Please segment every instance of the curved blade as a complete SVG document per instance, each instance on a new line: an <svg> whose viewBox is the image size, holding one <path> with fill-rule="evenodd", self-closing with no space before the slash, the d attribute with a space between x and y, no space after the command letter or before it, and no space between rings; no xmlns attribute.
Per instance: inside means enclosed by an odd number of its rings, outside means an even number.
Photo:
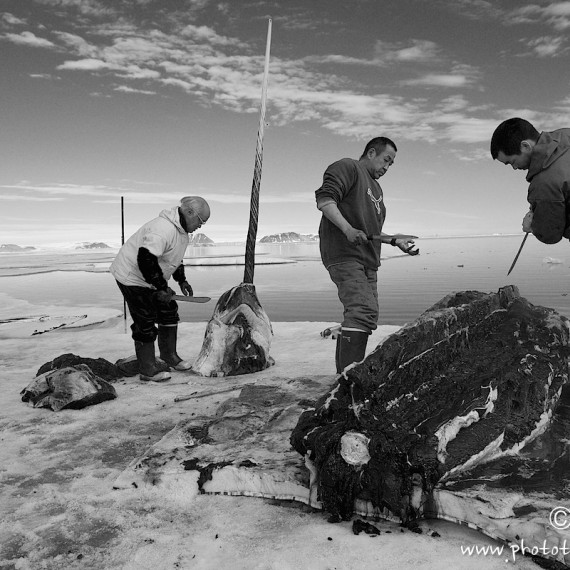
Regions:
<svg viewBox="0 0 570 570"><path fill-rule="evenodd" d="M519 257L526 240L529 234L530 233L526 233L524 237L517 253L513 261L509 270L508 271L507 276L510 274L514 267Z"/></svg>

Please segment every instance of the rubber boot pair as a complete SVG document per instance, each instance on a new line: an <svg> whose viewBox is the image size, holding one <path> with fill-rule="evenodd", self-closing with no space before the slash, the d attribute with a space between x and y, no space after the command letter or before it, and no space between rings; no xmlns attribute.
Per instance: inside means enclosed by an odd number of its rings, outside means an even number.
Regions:
<svg viewBox="0 0 570 570"><path fill-rule="evenodd" d="M155 347L154 342L147 342L135 341L135 350L139 368L140 379L144 381L163 382L169 380L171 377L170 373L160 369L160 364L156 361L155 354Z"/></svg>
<svg viewBox="0 0 570 570"><path fill-rule="evenodd" d="M340 373L349 365L355 362L359 362L364 359L369 333L365 331L355 330L349 330L341 329L337 339L335 358L336 368L336 372Z"/></svg>
<svg viewBox="0 0 570 570"><path fill-rule="evenodd" d="M175 325L158 325L158 343L160 354L160 358L168 364L172 369L179 371L185 371L190 369L193 364L189 361L182 360L177 353L177 332L178 326L174 324Z"/></svg>

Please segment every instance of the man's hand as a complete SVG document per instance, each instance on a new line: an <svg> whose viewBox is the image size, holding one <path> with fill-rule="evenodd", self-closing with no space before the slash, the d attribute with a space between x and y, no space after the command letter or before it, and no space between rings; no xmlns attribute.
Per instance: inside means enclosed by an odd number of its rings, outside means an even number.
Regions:
<svg viewBox="0 0 570 570"><path fill-rule="evenodd" d="M193 290L190 284L185 280L179 283L179 284L181 291L184 296L193 296Z"/></svg>
<svg viewBox="0 0 570 570"><path fill-rule="evenodd" d="M398 248L409 255L415 256L419 254L419 249L414 249L415 245L414 240L408 239L396 239L395 243Z"/></svg>
<svg viewBox="0 0 570 570"><path fill-rule="evenodd" d="M531 233L532 232L531 225L532 227L533 216L533 212L529 210L527 213L524 217L522 223L522 228L523 232L527 233Z"/></svg>
<svg viewBox="0 0 570 570"><path fill-rule="evenodd" d="M169 287L165 290L159 290L154 293L154 295L156 299L159 303L166 304L170 303L172 300L174 294L175 296L175 292Z"/></svg>
<svg viewBox="0 0 570 570"><path fill-rule="evenodd" d="M351 227L345 231L345 235L348 241L353 245L358 246L368 241L367 235L361 230L356 229Z"/></svg>

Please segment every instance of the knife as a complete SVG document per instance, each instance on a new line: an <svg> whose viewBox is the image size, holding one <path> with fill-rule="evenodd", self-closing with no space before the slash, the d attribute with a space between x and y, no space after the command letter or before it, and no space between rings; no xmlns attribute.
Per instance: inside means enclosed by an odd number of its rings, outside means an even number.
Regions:
<svg viewBox="0 0 570 570"><path fill-rule="evenodd" d="M172 298L173 300L180 301L195 303L203 303L207 302L211 300L211 297L203 296L199 296L197 297L195 296L173 295Z"/></svg>
<svg viewBox="0 0 570 570"><path fill-rule="evenodd" d="M525 235L520 246L518 251L508 271L507 276L509 275L515 266L516 263L519 257L526 240L529 234L530 233L525 233Z"/></svg>
<svg viewBox="0 0 570 570"><path fill-rule="evenodd" d="M409 235L405 234L383 235L375 234L366 235L368 240L380 240L383 238L388 241L392 239L404 239L406 240L419 239L418 236Z"/></svg>

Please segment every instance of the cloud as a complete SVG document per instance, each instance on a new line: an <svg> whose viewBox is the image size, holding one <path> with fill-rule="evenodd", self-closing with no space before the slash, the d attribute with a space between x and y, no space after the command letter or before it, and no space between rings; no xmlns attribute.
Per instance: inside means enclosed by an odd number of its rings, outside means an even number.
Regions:
<svg viewBox="0 0 570 570"><path fill-rule="evenodd" d="M472 143L476 143L483 142L488 143L499 122L494 119L484 119L460 116L454 117L446 117L448 124L445 130L445 135L451 140L455 142Z"/></svg>
<svg viewBox="0 0 570 570"><path fill-rule="evenodd" d="M246 47L248 45L234 38L219 35L211 27L203 26L187 25L180 32L182 36L186 36L191 39L197 42L205 42L213 46L229 46Z"/></svg>
<svg viewBox="0 0 570 570"><path fill-rule="evenodd" d="M10 201L14 202L23 201L60 201L64 198L52 197L47 198L42 196L29 196L18 194L0 194L0 201Z"/></svg>
<svg viewBox="0 0 570 570"><path fill-rule="evenodd" d="M33 32L25 31L19 34L8 33L1 39L5 39L17 45L22 45L30 47L43 48L55 48L55 44L50 41L46 39L37 37Z"/></svg>
<svg viewBox="0 0 570 570"><path fill-rule="evenodd" d="M96 17L96 18L109 17L116 15L116 10L111 6L104 6L100 0L33 0L37 4L51 6L60 10L66 10L71 9L76 11L83 16Z"/></svg>
<svg viewBox="0 0 570 570"><path fill-rule="evenodd" d="M401 85L416 86L434 86L454 88L467 86L471 81L465 75L459 74L440 74L430 73L416 79L405 80L401 81Z"/></svg>
<svg viewBox="0 0 570 570"><path fill-rule="evenodd" d="M436 142L444 140L456 143L477 144L488 137L488 109L478 108L468 101L465 94L467 89L481 88L482 71L478 68L451 60L435 41L413 38L406 41L389 42L377 41L370 57L361 58L343 54L309 55L296 59L272 55L270 66L267 121L274 127L295 122L313 122L329 132L352 138L375 136L379 130L385 133L397 133L399 138ZM84 10L84 17L75 20L67 13L66 31L43 29L50 39L42 39L29 32L4 38L10 41L29 41L63 55L55 68L60 71L98 75L97 95L105 97L170 94L171 90L180 90L205 107L215 106L237 113L258 113L264 62L262 41L255 44L219 32L213 27L196 24L187 12L155 11L152 26L145 28L119 14L117 4L112 12L94 0L39 0L45 4ZM545 54L562 48L554 36L544 36L527 44L536 51ZM460 3L482 13L487 2L471 0ZM204 9L206 1L194 1L191 9ZM101 196L113 198L118 190ZM332 73L329 64L335 64L337 73Z"/></svg>
<svg viewBox="0 0 570 570"><path fill-rule="evenodd" d="M435 42L426 40L411 39L407 45L403 43L390 43L381 41L377 41L374 49L375 55L375 59L382 61L395 63L402 62L436 62L440 60L440 54L441 50Z"/></svg>
<svg viewBox="0 0 570 570"><path fill-rule="evenodd" d="M446 9L450 10L467 19L483 21L489 20L496 21L505 17L505 10L497 6L497 2L493 2L486 0L454 0L450 3L449 0L431 0L436 3Z"/></svg>
<svg viewBox="0 0 570 570"><path fill-rule="evenodd" d="M444 113L450 113L466 109L471 105L467 100L464 95L460 94L456 94L445 98L441 100L439 107Z"/></svg>
<svg viewBox="0 0 570 570"><path fill-rule="evenodd" d="M360 66L386 67L391 65L395 66L404 63L441 63L444 59L441 54L441 48L434 42L425 40L411 39L406 42L399 42L391 43L378 40L375 44L372 58L367 59L337 54L313 55L304 57L305 63L318 64L336 64Z"/></svg>
<svg viewBox="0 0 570 570"><path fill-rule="evenodd" d="M54 31L54 35L60 42L64 46L73 52L80 56L88 58L96 57L98 52L97 48L91 45L84 39L78 35L65 32Z"/></svg>
<svg viewBox="0 0 570 570"><path fill-rule="evenodd" d="M569 48L564 46L566 40L566 36L544 36L528 40L520 40L529 46L534 54L540 57L554 57L559 56L568 52Z"/></svg>
<svg viewBox="0 0 570 570"><path fill-rule="evenodd" d="M527 5L513 10L510 15L509 21L515 24L526 23L545 23L551 26L558 31L564 31L570 27L570 1L565 1L561 2L556 2L543 6L535 4Z"/></svg>
<svg viewBox="0 0 570 570"><path fill-rule="evenodd" d="M3 21L5 23L12 26L21 25L25 25L26 21L19 18L10 13L6 12L2 14L1 18Z"/></svg>
<svg viewBox="0 0 570 570"><path fill-rule="evenodd" d="M433 87L456 88L469 87L473 85L479 84L480 74L479 70L472 66L464 65L455 65L450 73L427 73L415 79L402 80L400 84L410 86L428 86Z"/></svg>
<svg viewBox="0 0 570 570"><path fill-rule="evenodd" d="M115 66L98 59L89 58L89 59L70 61L66 61L56 67L59 70L70 70L91 71L95 71L111 69L117 69L117 66Z"/></svg>
<svg viewBox="0 0 570 570"><path fill-rule="evenodd" d="M156 91L144 90L140 89L136 89L126 86L118 86L114 88L114 91L130 94L131 93L135 93L149 95L157 95Z"/></svg>
<svg viewBox="0 0 570 570"><path fill-rule="evenodd" d="M34 185L27 181L12 185L1 185L2 192L0 199L10 201L26 200L31 201L59 201L71 198L78 198L82 199L92 197L92 203L119 203L122 195L126 203L142 205L154 204L162 206L166 204L177 204L183 194L177 190L164 190L164 184L151 184L146 182L124 181L131 186L155 186L161 188L156 190L137 190L123 185L111 186L80 184L48 184ZM278 204L283 203L314 202L314 196L312 192L291 192L286 194L270 195L263 194L259 199L264 203L271 203ZM208 191L208 202L230 204L241 204L248 205L251 198L249 194L240 194Z"/></svg>
<svg viewBox="0 0 570 570"><path fill-rule="evenodd" d="M53 79L53 76L49 74L29 74L29 77L35 79Z"/></svg>

